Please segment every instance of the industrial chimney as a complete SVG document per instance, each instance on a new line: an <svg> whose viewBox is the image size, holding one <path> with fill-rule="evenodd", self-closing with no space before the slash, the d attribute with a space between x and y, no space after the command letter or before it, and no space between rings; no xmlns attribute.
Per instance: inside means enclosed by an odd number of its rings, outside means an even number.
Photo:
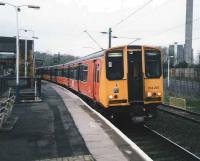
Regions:
<svg viewBox="0 0 200 161"><path fill-rule="evenodd" d="M185 62L189 65L193 64L193 54L192 43L192 39L193 23L193 0L186 0L186 19L185 36L185 41L184 56Z"/></svg>

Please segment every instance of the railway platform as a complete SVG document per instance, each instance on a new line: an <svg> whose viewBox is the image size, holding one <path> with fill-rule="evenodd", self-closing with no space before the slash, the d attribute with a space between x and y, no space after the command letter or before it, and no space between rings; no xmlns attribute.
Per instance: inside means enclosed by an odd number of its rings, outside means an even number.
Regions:
<svg viewBox="0 0 200 161"><path fill-rule="evenodd" d="M66 89L55 84L47 82L42 82L42 102L34 103L17 103L13 109L13 115L18 117L18 121L12 131L0 132L0 160L9 161L27 161L31 160L46 161L96 161L115 161L132 160L136 161L147 160L152 160L133 143L119 131L110 125L109 121L103 119L99 114L95 112L78 97Z"/></svg>

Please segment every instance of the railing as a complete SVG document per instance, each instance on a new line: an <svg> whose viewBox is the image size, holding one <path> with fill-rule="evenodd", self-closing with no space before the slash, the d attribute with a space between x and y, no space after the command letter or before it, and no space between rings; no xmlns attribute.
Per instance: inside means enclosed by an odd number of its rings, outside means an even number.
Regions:
<svg viewBox="0 0 200 161"><path fill-rule="evenodd" d="M5 98L0 100L0 128L1 130L2 126L7 120L10 116L12 111L15 100L15 96L10 96L12 97Z"/></svg>

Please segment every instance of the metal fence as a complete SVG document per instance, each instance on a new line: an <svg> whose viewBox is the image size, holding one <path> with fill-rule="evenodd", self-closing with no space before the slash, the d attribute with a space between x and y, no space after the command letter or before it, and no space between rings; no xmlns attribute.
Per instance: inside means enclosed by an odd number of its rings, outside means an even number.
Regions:
<svg viewBox="0 0 200 161"><path fill-rule="evenodd" d="M193 80L200 81L200 68L170 68L170 77L172 77L180 80L181 79L188 79ZM164 77L167 77L168 72L167 74L167 68L164 68L163 73L164 73Z"/></svg>
<svg viewBox="0 0 200 161"><path fill-rule="evenodd" d="M182 97L186 98L186 97L195 99L199 99L200 95L200 81L193 80L185 78L182 78L182 80L177 79L173 78L170 78L170 86L171 87L167 88L167 79L164 80L165 91L172 94L173 95L178 97Z"/></svg>

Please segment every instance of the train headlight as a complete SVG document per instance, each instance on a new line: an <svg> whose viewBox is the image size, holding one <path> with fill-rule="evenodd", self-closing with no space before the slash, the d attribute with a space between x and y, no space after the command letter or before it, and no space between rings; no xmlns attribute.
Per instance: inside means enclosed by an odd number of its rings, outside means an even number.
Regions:
<svg viewBox="0 0 200 161"><path fill-rule="evenodd" d="M161 92L158 92L157 95L160 96L161 96Z"/></svg>
<svg viewBox="0 0 200 161"><path fill-rule="evenodd" d="M147 97L151 97L152 96L152 92L147 92Z"/></svg>
<svg viewBox="0 0 200 161"><path fill-rule="evenodd" d="M113 96L111 95L110 94L108 98L110 99L113 99Z"/></svg>

